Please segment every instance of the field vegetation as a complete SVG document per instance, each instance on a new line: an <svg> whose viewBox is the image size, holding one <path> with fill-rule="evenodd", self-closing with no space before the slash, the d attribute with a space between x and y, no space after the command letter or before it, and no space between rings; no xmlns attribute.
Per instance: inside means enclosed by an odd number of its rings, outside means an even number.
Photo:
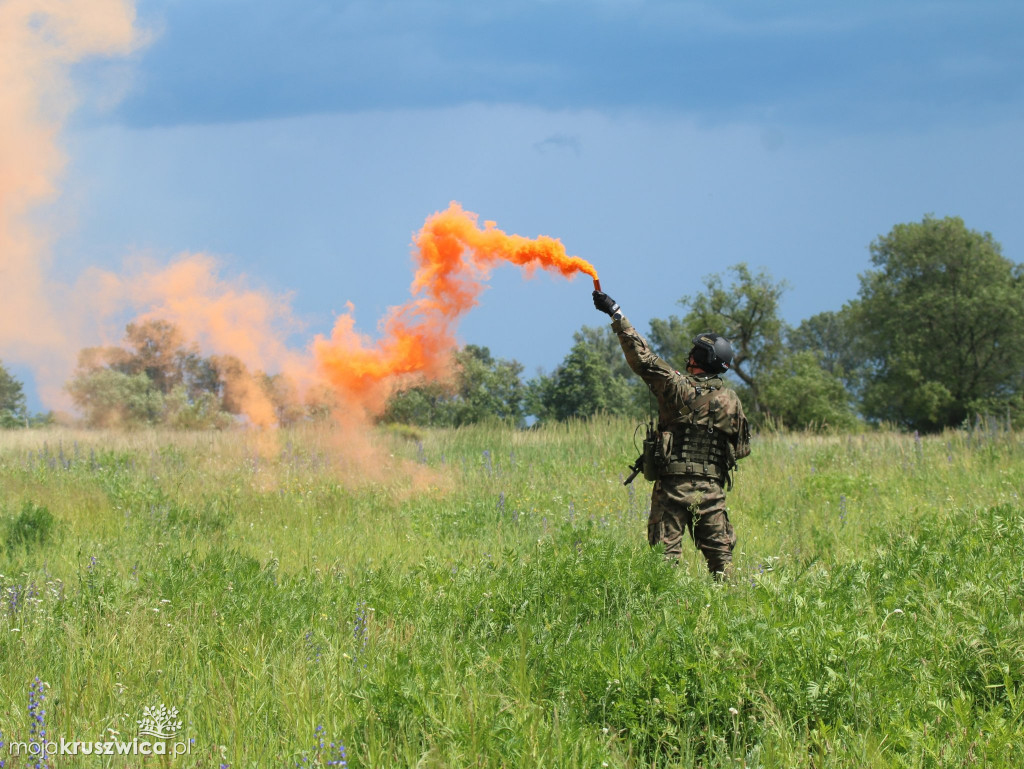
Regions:
<svg viewBox="0 0 1024 769"><path fill-rule="evenodd" d="M878 432L847 436L760 435L738 473L729 508L740 539L732 582L714 584L695 551L673 569L644 540L649 484L623 487L633 424L607 418L524 430L482 425L451 429L381 429L372 437L379 459L353 461L353 438L325 425L261 432L90 432L52 429L0 433L0 758L7 767L81 765L440 767L1018 767L1024 764L1024 449L1021 434L993 427L925 436ZM190 753L177 758L17 757L8 753L12 741L133 739L144 707L175 707Z"/></svg>

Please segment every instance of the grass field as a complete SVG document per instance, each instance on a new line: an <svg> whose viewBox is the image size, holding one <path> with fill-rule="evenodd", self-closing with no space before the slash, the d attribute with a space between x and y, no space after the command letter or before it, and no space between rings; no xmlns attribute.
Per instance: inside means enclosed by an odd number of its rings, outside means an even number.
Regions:
<svg viewBox="0 0 1024 769"><path fill-rule="evenodd" d="M649 483L623 488L633 424L611 420L519 432L496 427L374 434L378 460L352 462L366 442L322 426L275 434L41 431L0 433L0 759L7 766L360 767L1024 767L1024 436L997 429L923 437L885 433L845 437L761 436L739 471L728 504L739 537L732 583L715 585L693 548L675 570L645 544ZM146 708L176 708L181 756L11 755L12 743L133 741Z"/></svg>

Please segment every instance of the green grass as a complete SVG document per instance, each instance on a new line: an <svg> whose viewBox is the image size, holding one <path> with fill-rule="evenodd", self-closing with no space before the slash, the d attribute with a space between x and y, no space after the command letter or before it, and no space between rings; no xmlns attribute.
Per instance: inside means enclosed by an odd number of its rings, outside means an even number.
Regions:
<svg viewBox="0 0 1024 769"><path fill-rule="evenodd" d="M36 677L45 682L48 738L97 740L111 728L130 742L146 705L176 706L192 754L174 760L79 757L88 766L324 766L337 757L329 743L344 743L349 767L932 767L1024 765L1024 444L1019 433L957 432L922 439L890 433L841 437L762 436L742 465L728 503L739 540L732 584L715 585L693 548L675 570L645 545L649 484L621 485L633 454L630 424L612 420L518 432L491 426L442 431L383 431L367 437L319 427L279 433L0 432L0 728L5 742L30 739L29 689ZM0 750L8 768L33 763Z"/></svg>

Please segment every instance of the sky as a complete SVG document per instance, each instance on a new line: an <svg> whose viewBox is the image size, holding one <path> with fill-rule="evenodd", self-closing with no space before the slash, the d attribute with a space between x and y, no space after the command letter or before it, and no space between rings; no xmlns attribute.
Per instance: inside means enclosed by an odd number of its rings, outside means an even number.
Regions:
<svg viewBox="0 0 1024 769"><path fill-rule="evenodd" d="M683 313L678 300L701 291L704 277L743 261L788 284L781 313L792 324L856 298L859 274L870 268L869 243L899 223L934 216L961 216L971 229L990 232L1015 262L1024 251L1024 45L1024 4L1001 0L732 3L667 0L374 1L142 0L134 6L137 43L128 50L84 56L68 72L75 98L56 139L64 160L52 195L32 209L33 225L45 234L53 272L71 281L91 268L116 269L140 256L161 264L184 252L212 254L226 274L289 300L302 325L292 343L328 330L351 302L357 326L371 337L388 308L409 300L411 240L428 216L456 201L511 234L552 236L597 267L603 287L642 331L651 318ZM588 278L524 274L508 265L495 270L479 304L458 323L458 339L523 363L528 376L555 367L570 349L574 330L605 321L592 307ZM0 358L27 383L33 409L47 405L34 386L37 372L0 345Z"/></svg>

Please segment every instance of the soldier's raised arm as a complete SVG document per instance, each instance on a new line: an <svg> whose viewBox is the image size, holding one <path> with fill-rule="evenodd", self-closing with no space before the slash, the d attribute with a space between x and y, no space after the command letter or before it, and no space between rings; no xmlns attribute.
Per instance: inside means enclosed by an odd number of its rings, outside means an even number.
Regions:
<svg viewBox="0 0 1024 769"><path fill-rule="evenodd" d="M645 338L641 336L623 314L618 304L609 296L603 292L593 291L594 308L612 317L612 328L616 333L628 364L633 371L643 379L657 396L661 394L669 381L678 374L670 366L653 351Z"/></svg>

